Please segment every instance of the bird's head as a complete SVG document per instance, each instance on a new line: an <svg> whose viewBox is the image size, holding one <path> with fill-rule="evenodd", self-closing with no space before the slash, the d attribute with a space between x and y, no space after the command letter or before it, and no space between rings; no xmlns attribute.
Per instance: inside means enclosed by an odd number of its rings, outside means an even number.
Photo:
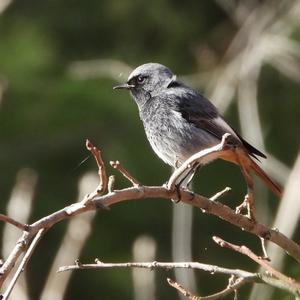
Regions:
<svg viewBox="0 0 300 300"><path fill-rule="evenodd" d="M138 105L141 105L150 99L152 95L157 93L163 89L168 87L175 77L169 69L163 65L156 63L148 63L142 65L138 67L130 74L126 83L114 87L114 89L126 89L130 91L134 99Z"/></svg>

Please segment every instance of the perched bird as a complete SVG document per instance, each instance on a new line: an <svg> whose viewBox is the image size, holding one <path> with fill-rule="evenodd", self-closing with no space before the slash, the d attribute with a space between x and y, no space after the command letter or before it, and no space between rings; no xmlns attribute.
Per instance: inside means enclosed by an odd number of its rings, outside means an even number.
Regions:
<svg viewBox="0 0 300 300"><path fill-rule="evenodd" d="M221 142L222 136L226 133L230 134L230 142L232 146L227 150L218 152L211 160L220 158L243 166L241 166L247 174L251 171L261 178L263 181L273 193L280 196L282 191L254 160L258 157L267 158L264 154L251 145L240 136L220 115L217 109L210 101L193 89L178 80L167 67L157 63L147 63L136 68L129 76L127 83L114 87L114 89L125 89L129 90L138 107L141 121L142 120L147 137L155 153L166 163L175 168L179 166L192 155L199 151L213 146ZM183 181L187 184L193 176L198 166L197 164L185 177ZM239 160L237 157L237 151L239 154Z"/></svg>

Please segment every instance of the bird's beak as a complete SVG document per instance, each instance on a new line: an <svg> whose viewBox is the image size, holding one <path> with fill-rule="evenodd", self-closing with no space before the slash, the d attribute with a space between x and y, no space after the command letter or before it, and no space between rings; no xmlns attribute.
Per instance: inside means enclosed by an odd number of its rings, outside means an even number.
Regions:
<svg viewBox="0 0 300 300"><path fill-rule="evenodd" d="M125 89L129 90L135 87L135 85L131 85L127 83L123 83L125 84L118 85L112 88L115 89Z"/></svg>

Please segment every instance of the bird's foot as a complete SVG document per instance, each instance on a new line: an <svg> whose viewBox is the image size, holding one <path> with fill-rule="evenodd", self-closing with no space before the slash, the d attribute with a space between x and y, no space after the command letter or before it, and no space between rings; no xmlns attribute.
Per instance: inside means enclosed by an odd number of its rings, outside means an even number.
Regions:
<svg viewBox="0 0 300 300"><path fill-rule="evenodd" d="M172 202L175 203L179 203L181 200L181 195L182 197L181 193L182 191L188 193L190 197L189 201L190 200L191 201L195 198L195 194L192 190L187 187L184 187L176 186L177 199L176 200L172 199Z"/></svg>
<svg viewBox="0 0 300 300"><path fill-rule="evenodd" d="M256 222L256 220L254 214L254 206L253 195L252 193L248 193L245 197L243 202L238 206L237 206L235 210L236 214L242 214L243 210L246 210L246 212L245 216L251 220L251 221Z"/></svg>
<svg viewBox="0 0 300 300"><path fill-rule="evenodd" d="M171 199L173 203L179 203L181 200L181 189L180 184L175 184L175 190L177 195L177 199Z"/></svg>

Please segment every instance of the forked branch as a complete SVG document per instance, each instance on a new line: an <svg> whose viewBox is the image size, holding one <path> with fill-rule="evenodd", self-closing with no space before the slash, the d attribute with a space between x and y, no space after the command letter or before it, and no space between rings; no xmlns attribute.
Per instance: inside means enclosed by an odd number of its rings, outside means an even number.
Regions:
<svg viewBox="0 0 300 300"><path fill-rule="evenodd" d="M28 246L34 237L36 237L34 245L38 243L38 232L43 232L59 222L82 213L107 208L122 201L137 200L141 200L147 198L160 198L169 200L173 199L178 200L179 195L174 187L179 177L196 161L198 162L214 154L218 151L222 151L226 146L228 135L225 135L219 145L205 150L198 153L193 156L171 175L167 186L143 186L118 162L112 163L113 167L122 173L132 184L132 186L121 190L116 190L114 186L114 178L111 176L108 184L105 167L99 150L88 141L86 145L88 150L92 153L98 166L99 180L99 185L80 202L74 203L38 220L30 225L25 225L13 220L8 217L0 217L1 220L12 224L23 230L22 236L0 269L0 288L10 272L11 273L19 257L26 251ZM270 229L262 224L256 223L241 214L237 214L231 208L216 201L219 198L229 190L227 189L212 197L212 202L209 198L189 192L185 190L180 190L180 200L183 202L201 209L203 212L214 215L238 227L255 235L271 241L279 246L299 262L300 260L300 248L298 244L289 239L277 230ZM20 268L16 270L15 278L19 278ZM25 262L25 266L30 258L31 252ZM108 193L104 193L108 185ZM5 293L9 295L10 291ZM277 278L275 280L282 280ZM21 261L21 267L23 269Z"/></svg>

